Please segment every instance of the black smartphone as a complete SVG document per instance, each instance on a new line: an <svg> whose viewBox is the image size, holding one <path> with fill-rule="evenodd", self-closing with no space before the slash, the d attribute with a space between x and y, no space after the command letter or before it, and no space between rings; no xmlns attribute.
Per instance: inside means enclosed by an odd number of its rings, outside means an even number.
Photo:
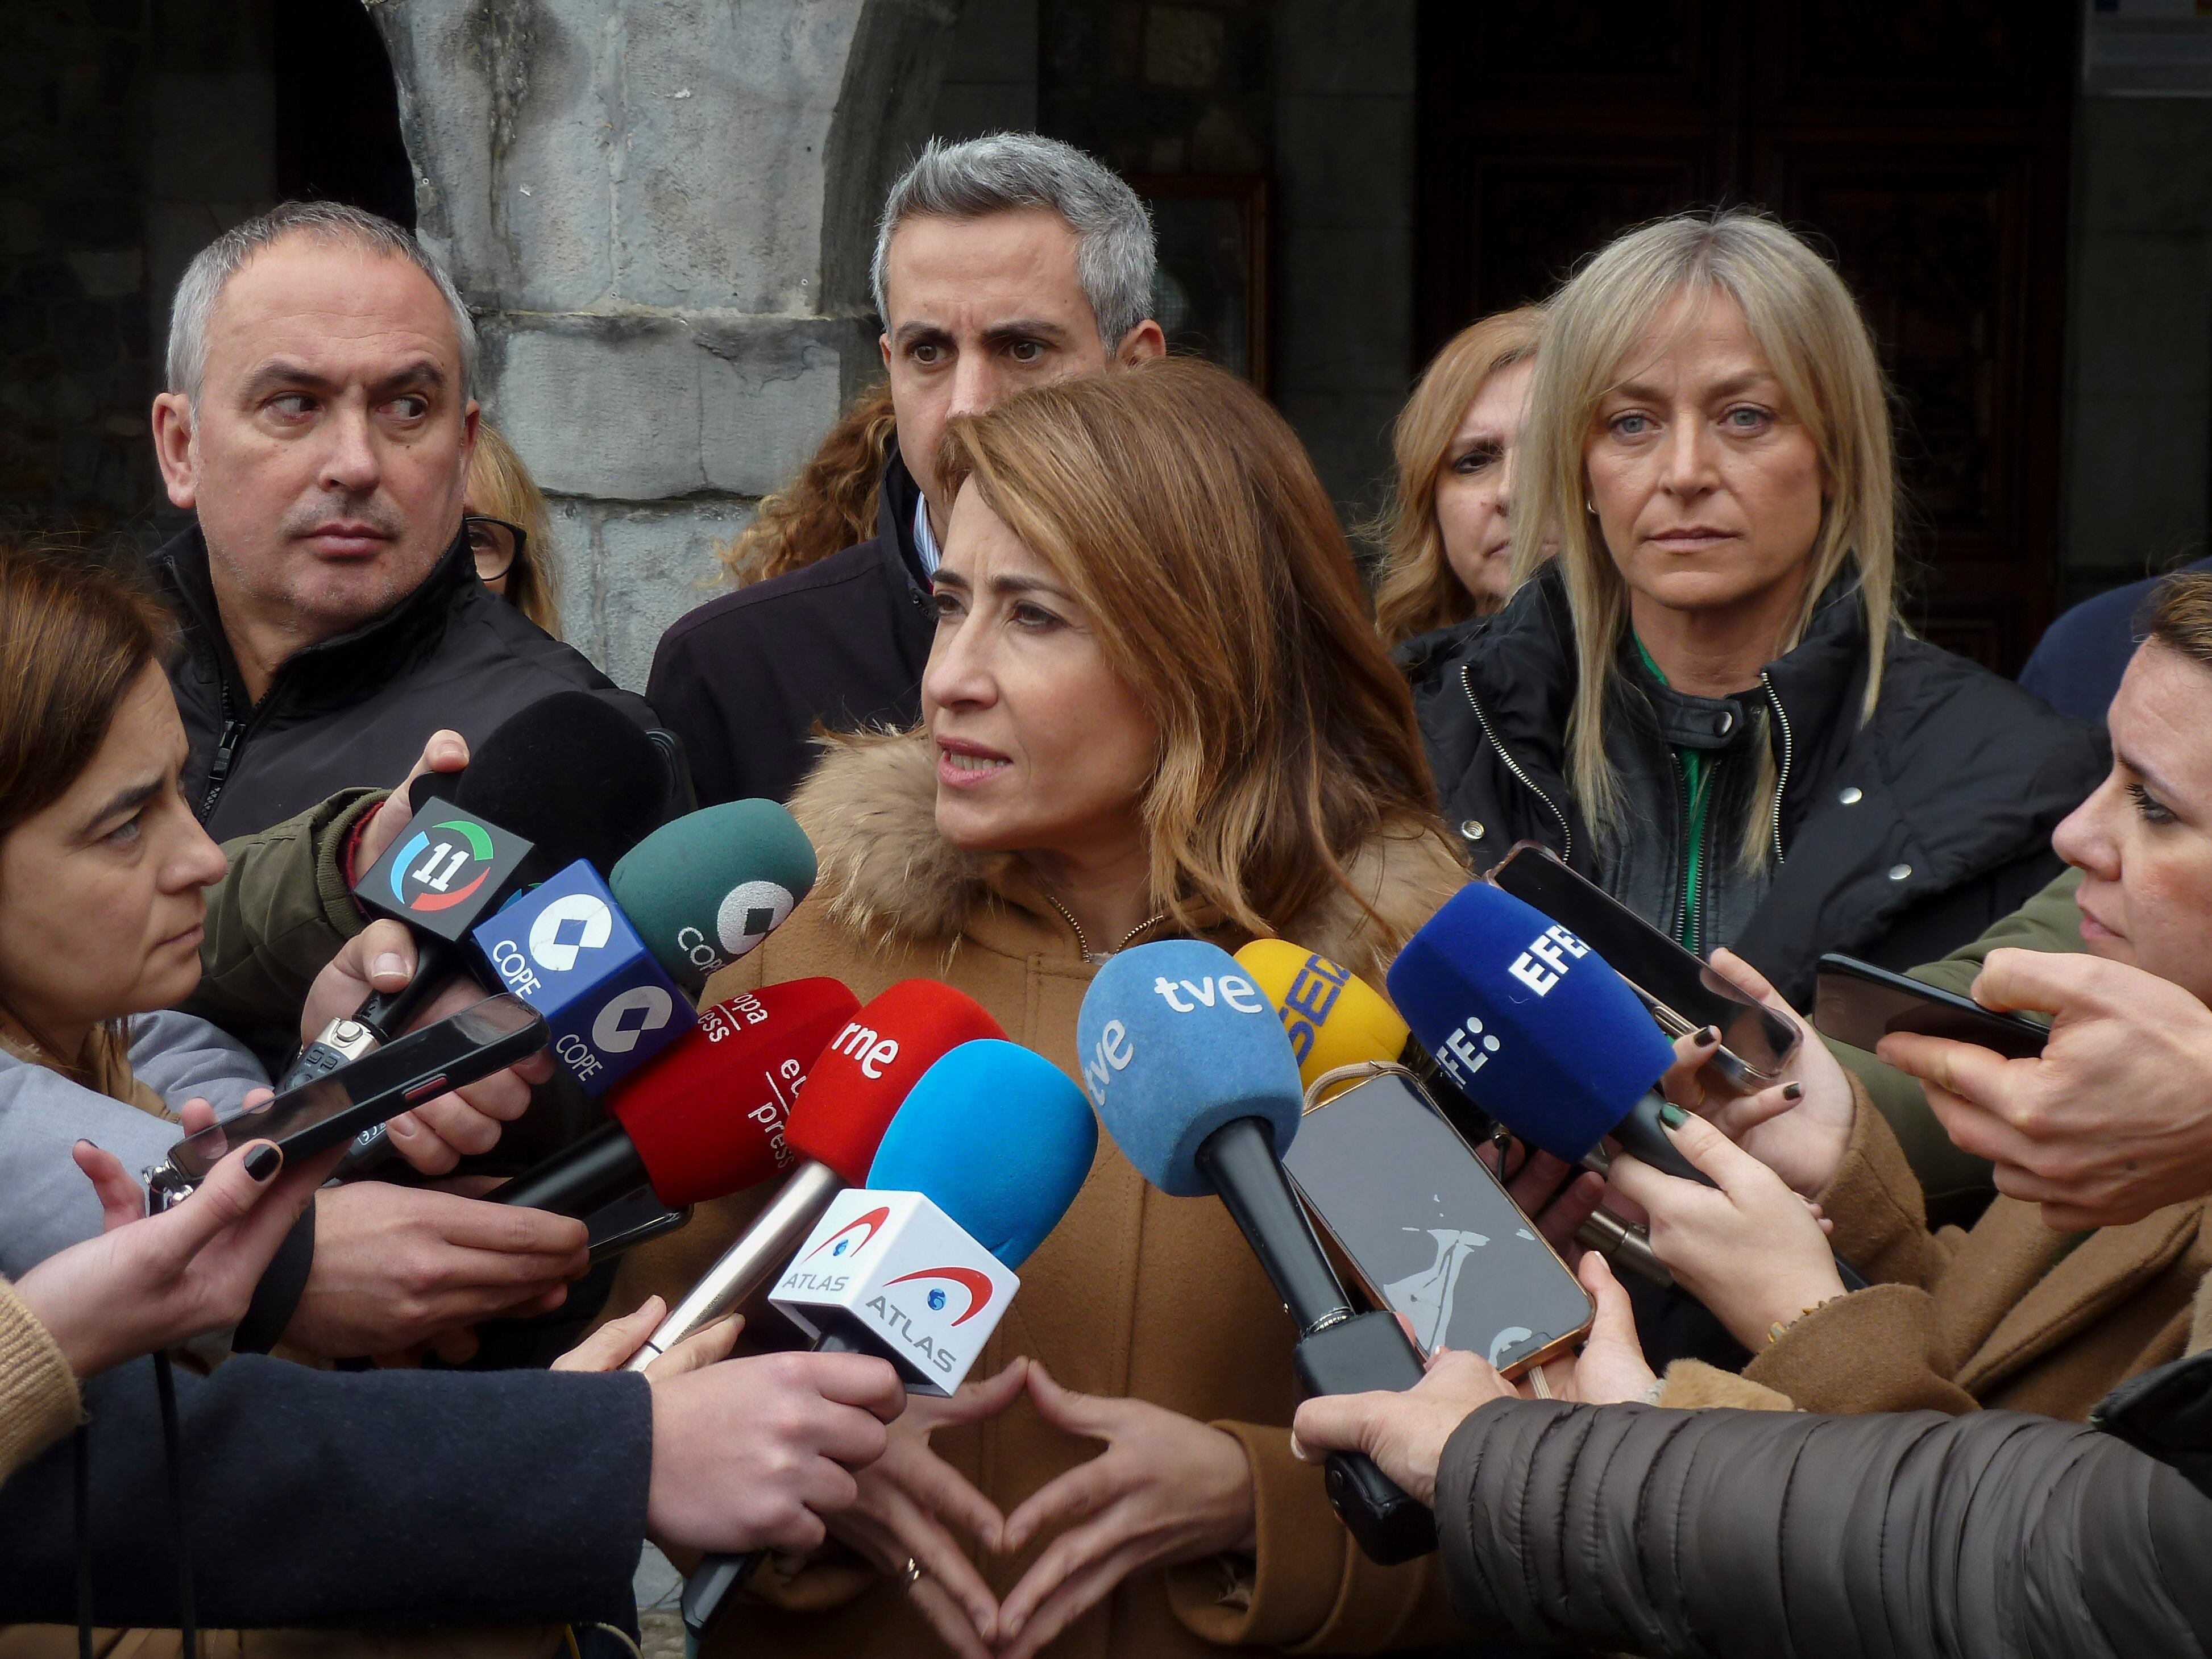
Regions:
<svg viewBox="0 0 2212 1659"><path fill-rule="evenodd" d="M1594 1310L1580 1284L1407 1072L1391 1067L1306 1109L1285 1164L1311 1217L1342 1254L1375 1304L1405 1316L1424 1354L1443 1346L1481 1355L1510 1377L1569 1348L1589 1326Z"/></svg>
<svg viewBox="0 0 2212 1659"><path fill-rule="evenodd" d="M197 1183L235 1146L264 1138L277 1143L289 1162L316 1153L440 1094L482 1079L534 1054L550 1042L550 1031L538 1013L513 995L501 994L401 1036L320 1077L177 1142L168 1154L167 1167L183 1184Z"/></svg>
<svg viewBox="0 0 2212 1659"><path fill-rule="evenodd" d="M1567 866L1540 843L1522 842L1483 878L1563 926L1591 947L1634 989L1671 1040L1711 1024L1720 1030L1723 1042L1709 1066L1729 1085L1748 1094L1775 1082L1802 1037L1797 1024L1754 1001L1669 936Z"/></svg>
<svg viewBox="0 0 2212 1659"><path fill-rule="evenodd" d="M648 1183L638 1187L586 1216L588 1261L594 1267L637 1245L680 1229L691 1220L692 1208L672 1209L661 1202Z"/></svg>
<svg viewBox="0 0 2212 1659"><path fill-rule="evenodd" d="M1990 1010L1966 997L1842 955L1826 954L1819 958L1814 1018L1815 1029L1841 1042L1871 1052L1883 1036L1897 1031L1924 1034L1978 1045L2008 1058L2039 1057L2050 1034L2046 1024L2022 1015Z"/></svg>

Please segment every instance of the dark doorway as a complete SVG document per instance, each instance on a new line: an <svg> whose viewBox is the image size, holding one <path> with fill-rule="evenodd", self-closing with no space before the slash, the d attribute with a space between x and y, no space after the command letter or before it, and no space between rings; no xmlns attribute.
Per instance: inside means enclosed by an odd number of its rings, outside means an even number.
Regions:
<svg viewBox="0 0 2212 1659"><path fill-rule="evenodd" d="M361 0L281 0L273 15L276 186L282 198L336 201L366 209L413 228L416 217L413 179L400 128L396 87L384 46Z"/></svg>
<svg viewBox="0 0 2212 1659"><path fill-rule="evenodd" d="M1632 8L1599 0L1423 0L1420 28L1420 318L1425 356L1468 319L1547 293L1577 259L1620 229L1687 205L1745 203L1766 206L1830 250L1866 311L1896 389L1915 623L1939 643L2009 673L2050 620L2055 568L2068 149L2079 21L2075 0L1664 0Z"/></svg>

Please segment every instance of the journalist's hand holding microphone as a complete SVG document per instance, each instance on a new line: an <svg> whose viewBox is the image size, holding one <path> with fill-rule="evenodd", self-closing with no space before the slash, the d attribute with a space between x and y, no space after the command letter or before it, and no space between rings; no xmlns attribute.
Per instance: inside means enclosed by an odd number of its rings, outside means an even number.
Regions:
<svg viewBox="0 0 2212 1659"><path fill-rule="evenodd" d="M823 1517L846 1510L888 1445L887 1429L907 1403L903 1388L886 1361L855 1354L777 1353L737 1360L728 1358L744 1322L732 1316L718 1321L660 1354L643 1372L653 1389L653 1453L647 1507L648 1535L664 1550L738 1552L765 1548L802 1553L819 1547L826 1536ZM612 1371L631 1358L667 1312L666 1304L655 1295L622 1319L611 1321L551 1365L555 1370Z"/></svg>
<svg viewBox="0 0 2212 1659"><path fill-rule="evenodd" d="M1668 1109L1681 1120L1668 1127L1676 1147L1716 1185L1708 1187L1665 1174L1625 1155L1613 1160L1607 1182L1648 1214L1652 1249L1682 1286L1705 1304L1741 1343L1755 1352L1765 1345L1775 1325L1786 1326L1819 1304L1843 1296L1845 1289L1827 1240L1828 1224L1811 1203L1785 1184L1777 1174L1707 1122L1678 1108Z"/></svg>
<svg viewBox="0 0 2212 1659"><path fill-rule="evenodd" d="M496 1144L503 1125L517 1120L529 1106L530 1085L550 1079L553 1061L543 1054L455 1092L436 1097L388 1122L392 1146L422 1175L442 1175L451 1170L461 1157L489 1152ZM395 994L412 981L419 958L415 934L397 921L380 917L346 944L313 982L300 1018L303 1041L310 1042L334 1018L349 1015L374 994ZM407 824L419 780L458 772L470 763L470 750L460 733L443 729L430 736L416 764L402 782L362 823L350 852L351 876L369 870ZM464 976L447 985L410 1024L411 1029L443 1018L481 999L483 991Z"/></svg>

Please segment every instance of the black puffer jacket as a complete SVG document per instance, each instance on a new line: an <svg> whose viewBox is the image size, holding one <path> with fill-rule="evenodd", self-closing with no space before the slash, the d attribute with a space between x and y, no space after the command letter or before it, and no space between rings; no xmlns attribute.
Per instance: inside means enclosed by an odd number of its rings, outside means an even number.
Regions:
<svg viewBox="0 0 2212 1659"><path fill-rule="evenodd" d="M1838 951L1899 969L1942 957L2017 907L2058 872L2050 834L2106 772L2102 736L1969 661L1895 629L1872 722L1858 719L1868 665L1863 613L1848 581L1833 584L1796 648L1768 665L1753 691L1722 700L1686 696L1656 681L1626 640L1607 721L1607 749L1630 803L1629 823L1601 848L1565 782L1565 735L1577 677L1565 587L1555 568L1523 587L1498 615L1417 639L1401 647L1446 819L1476 870L1490 868L1520 839L1540 841L1665 931L1680 936L1687 812L1672 746L1702 749L1712 760L1705 867L1695 934L1700 953L1727 945L1759 967L1795 1005L1808 1006L1818 956ZM1760 745L1771 754L1778 859L1754 875L1738 868L1735 848L1761 783Z"/></svg>
<svg viewBox="0 0 2212 1659"><path fill-rule="evenodd" d="M1645 1655L1918 1659L2120 1659L2212 1652L2212 1504L2203 1452L2212 1446L2212 1354L2197 1355L2136 1380L2109 1400L2131 1443L2087 1426L2002 1412L1832 1418L1778 1413L1580 1407L1553 1401L1492 1401L1470 1416L1448 1442L1437 1474L1438 1538L1455 1611L1482 1632L1510 1630L1523 1640ZM2189 1468L2186 1448L2197 1450L2198 1486L2136 1444Z"/></svg>
<svg viewBox="0 0 2212 1659"><path fill-rule="evenodd" d="M431 732L449 727L475 744L519 709L556 692L576 689L601 694L647 728L655 722L644 700L617 689L575 649L550 637L478 580L465 540L458 537L428 576L391 610L355 630L297 652L281 666L258 704L249 702L216 605L204 539L197 527L174 538L155 556L155 569L183 624L183 653L170 674L190 744L184 788L216 841L254 833L295 816L347 787L396 786L412 767ZM684 810L687 791L671 779L671 810Z"/></svg>

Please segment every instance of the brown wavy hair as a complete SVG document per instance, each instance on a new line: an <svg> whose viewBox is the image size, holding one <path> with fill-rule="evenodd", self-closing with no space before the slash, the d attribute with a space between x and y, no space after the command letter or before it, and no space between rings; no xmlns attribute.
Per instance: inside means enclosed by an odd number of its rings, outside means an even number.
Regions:
<svg viewBox="0 0 2212 1659"><path fill-rule="evenodd" d="M1153 901L1191 932L1206 906L1261 934L1337 888L1378 917L1347 876L1346 861L1377 833L1442 837L1408 688L1377 638L1342 528L1301 444L1284 419L1245 382L1194 358L1167 358L1022 392L985 415L953 420L945 437L942 474L951 492L972 481L993 510L1067 585L1087 611L1109 662L1158 724L1161 752L1141 808L1151 848Z"/></svg>
<svg viewBox="0 0 2212 1659"><path fill-rule="evenodd" d="M896 420L888 382L869 389L852 403L790 486L762 499L753 521L732 541L715 549L728 580L739 587L802 568L875 535L880 477L895 441Z"/></svg>
<svg viewBox="0 0 2212 1659"><path fill-rule="evenodd" d="M174 636L169 613L143 588L80 550L14 544L0 538L0 841L64 795L100 752L121 704L148 667L160 664ZM13 1010L0 1002L0 1014L47 1049L38 1058L105 1092L120 1051L119 1026L96 1035L82 1067L51 1050L51 1045Z"/></svg>
<svg viewBox="0 0 2212 1659"><path fill-rule="evenodd" d="M1535 356L1545 316L1542 307L1529 306L1483 318L1460 331L1431 360L1395 423L1392 435L1397 480L1392 499L1365 533L1382 550L1376 599L1377 625L1387 645L1469 619L1478 613L1478 603L1454 572L1446 556L1435 509L1436 489L1454 434L1485 383L1498 371Z"/></svg>

